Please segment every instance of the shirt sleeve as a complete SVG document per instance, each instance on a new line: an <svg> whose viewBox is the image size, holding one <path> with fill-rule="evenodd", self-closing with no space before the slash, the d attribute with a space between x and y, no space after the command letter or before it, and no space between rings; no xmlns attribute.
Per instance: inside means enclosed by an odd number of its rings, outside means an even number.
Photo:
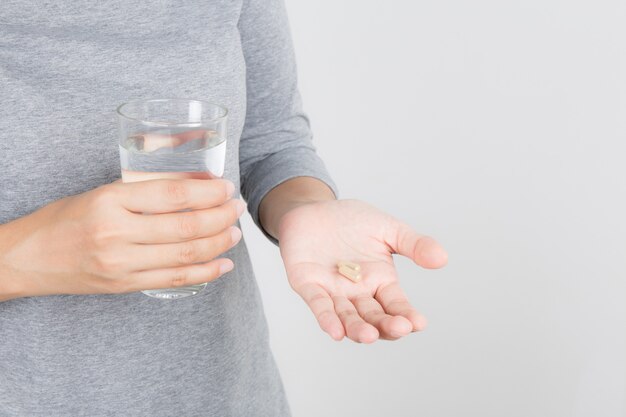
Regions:
<svg viewBox="0 0 626 417"><path fill-rule="evenodd" d="M303 111L301 99L297 84L297 75L295 58L284 0L244 0L238 25L246 67L246 85L247 95L246 116L240 143L239 153L241 192L248 205L248 209L255 223L269 240L278 245L277 241L265 231L261 225L258 211L261 200L272 189L287 180L302 176L314 177L326 183L338 197L338 190L312 143L312 134L308 117Z"/></svg>

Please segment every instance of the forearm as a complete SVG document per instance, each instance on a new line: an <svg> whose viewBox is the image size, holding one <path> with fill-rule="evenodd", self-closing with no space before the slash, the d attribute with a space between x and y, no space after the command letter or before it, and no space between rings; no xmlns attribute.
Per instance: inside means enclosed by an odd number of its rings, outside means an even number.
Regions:
<svg viewBox="0 0 626 417"><path fill-rule="evenodd" d="M273 189L264 197L259 206L259 217L263 228L273 237L279 240L278 231L278 226L283 215L292 209L305 204L321 201L335 200L336 197L331 189L324 182L312 177L298 177L286 181Z"/></svg>

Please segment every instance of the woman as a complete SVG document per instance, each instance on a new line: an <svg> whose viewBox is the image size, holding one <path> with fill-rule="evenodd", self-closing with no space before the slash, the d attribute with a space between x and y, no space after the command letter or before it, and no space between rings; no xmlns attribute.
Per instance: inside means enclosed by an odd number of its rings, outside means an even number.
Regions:
<svg viewBox="0 0 626 417"><path fill-rule="evenodd" d="M311 132L298 95L294 58L283 0L190 1L67 1L43 3L33 0L4 0L0 13L0 97L0 156L3 167L0 199L0 415L90 416L111 415L154 416L287 416L290 412L268 343L267 328L248 253L235 224L244 207L235 196L239 189L257 226L280 248L291 287L307 302L323 330L333 338L369 343L379 338L396 339L423 328L425 319L412 308L398 285L391 253L401 253L428 269L445 265L447 255L433 239L420 237L406 225L362 202L336 200L337 190L311 143ZM120 168L112 111L120 102L153 97L202 97L230 108L226 168L223 180L158 180L125 184L119 182ZM145 297L140 290L201 283L212 281L199 295L172 302ZM336 274L337 258L359 262L363 268L363 280L355 283Z"/></svg>

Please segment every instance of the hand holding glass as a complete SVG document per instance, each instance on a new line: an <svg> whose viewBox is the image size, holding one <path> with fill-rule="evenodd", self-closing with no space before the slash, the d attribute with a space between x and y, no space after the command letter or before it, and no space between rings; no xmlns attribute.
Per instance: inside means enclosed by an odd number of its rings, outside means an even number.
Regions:
<svg viewBox="0 0 626 417"><path fill-rule="evenodd" d="M227 131L227 109L221 106L203 101L186 99L154 99L133 101L120 105L117 110L119 125L119 147L123 182L135 182L162 178L177 179L209 179L221 178L224 173ZM141 291L145 294L156 298L173 299L194 295L206 287L206 283L193 286Z"/></svg>

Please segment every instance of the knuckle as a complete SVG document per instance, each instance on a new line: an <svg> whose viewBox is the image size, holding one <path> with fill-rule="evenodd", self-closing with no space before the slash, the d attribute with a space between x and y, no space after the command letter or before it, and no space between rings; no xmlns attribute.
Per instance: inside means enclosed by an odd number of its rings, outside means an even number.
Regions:
<svg viewBox="0 0 626 417"><path fill-rule="evenodd" d="M193 263L197 260L198 252L195 244L191 240L191 242L184 243L178 252L178 263L184 265Z"/></svg>
<svg viewBox="0 0 626 417"><path fill-rule="evenodd" d="M376 322L382 319L385 315L383 312L379 311L367 311L369 312L365 312L362 316L363 319L368 322L372 322L372 321Z"/></svg>
<svg viewBox="0 0 626 417"><path fill-rule="evenodd" d="M327 303L328 299L328 297L322 294L316 294L309 298L308 303L311 305L322 303L323 304Z"/></svg>
<svg viewBox="0 0 626 417"><path fill-rule="evenodd" d="M329 324L332 323L333 319L333 312L329 310L324 310L317 315L317 319L319 323L322 327L324 327Z"/></svg>
<svg viewBox="0 0 626 417"><path fill-rule="evenodd" d="M214 197L216 201L225 202L231 197L229 190L229 181L225 180L218 180L216 181L211 181L211 186L213 187Z"/></svg>
<svg viewBox="0 0 626 417"><path fill-rule="evenodd" d="M228 274L228 272L222 273L219 268L218 266L209 264L208 266L207 264L207 269L206 276L208 277L208 281L211 281L219 278L223 276L224 275Z"/></svg>
<svg viewBox="0 0 626 417"><path fill-rule="evenodd" d="M214 281L222 276L219 271L219 268L213 265L210 264L206 264L201 266L203 273L203 281L206 282Z"/></svg>
<svg viewBox="0 0 626 417"><path fill-rule="evenodd" d="M180 238L186 239L198 237L200 233L200 223L199 219L196 214L187 214L179 217L177 228L178 234Z"/></svg>
<svg viewBox="0 0 626 417"><path fill-rule="evenodd" d="M119 224L107 221L97 221L90 225L87 231L89 237L96 247L104 247L106 246L119 237L121 232Z"/></svg>
<svg viewBox="0 0 626 417"><path fill-rule="evenodd" d="M189 200L189 193L187 188L183 182L177 181L167 181L165 188L165 193L168 199L174 204L178 206L183 206L187 204Z"/></svg>
<svg viewBox="0 0 626 417"><path fill-rule="evenodd" d="M174 271L171 277L170 287L179 287L183 286L188 285L189 281L190 281L189 276L187 269L183 268L179 268Z"/></svg>
<svg viewBox="0 0 626 417"><path fill-rule="evenodd" d="M221 215L217 216L217 221L219 224L220 230L225 230L227 229L234 224L235 219L232 215L231 211L227 209L223 211L222 210Z"/></svg>
<svg viewBox="0 0 626 417"><path fill-rule="evenodd" d="M357 315L357 312L353 310L343 310L338 313L338 314L343 320L352 318Z"/></svg>
<svg viewBox="0 0 626 417"><path fill-rule="evenodd" d="M98 273L106 275L117 272L121 269L121 264L117 257L105 252L106 253L96 253L93 257L92 262L95 269Z"/></svg>
<svg viewBox="0 0 626 417"><path fill-rule="evenodd" d="M93 207L98 208L102 208L103 206L107 206L118 199L119 195L119 191L118 187L113 186L109 185L105 185L97 188L92 191L90 202Z"/></svg>
<svg viewBox="0 0 626 417"><path fill-rule="evenodd" d="M371 304L373 300L371 295L359 295L354 299L354 303L358 305L366 305Z"/></svg>
<svg viewBox="0 0 626 417"><path fill-rule="evenodd" d="M231 248L235 242L232 237L230 230L227 229L224 233L222 233L219 244L219 248L223 251L227 250Z"/></svg>

